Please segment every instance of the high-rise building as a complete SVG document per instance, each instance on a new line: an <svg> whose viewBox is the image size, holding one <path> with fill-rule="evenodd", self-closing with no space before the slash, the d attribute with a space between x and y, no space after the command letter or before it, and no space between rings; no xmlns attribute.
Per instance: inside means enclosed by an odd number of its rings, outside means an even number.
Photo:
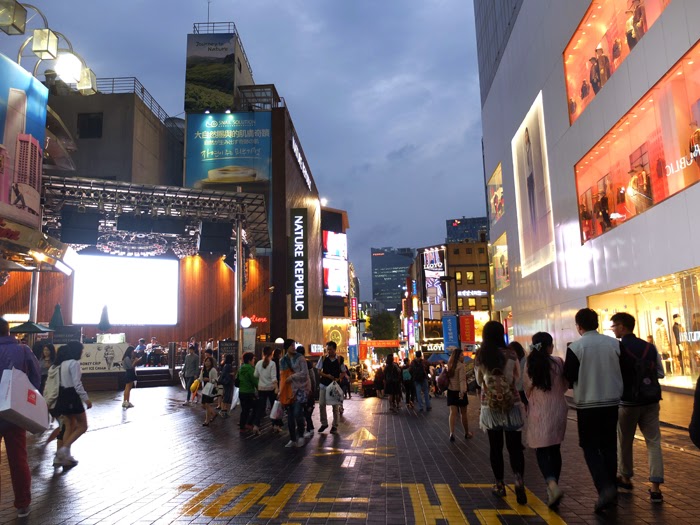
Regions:
<svg viewBox="0 0 700 525"><path fill-rule="evenodd" d="M611 315L626 311L637 319L636 334L654 340L663 358L666 375L663 385L690 390L697 379L700 360L700 246L695 240L695 226L700 218L700 168L700 25L688 22L700 19L700 3L695 0L597 0L593 2L558 2L474 0L482 98L483 151L490 226L493 274L494 311L507 326L509 337L525 342L537 331L546 330L555 337L555 350L562 356L568 342L578 338L573 318L578 308L591 307L598 313L600 330L611 334ZM511 26L493 37L493 27ZM509 8L505 16L498 9Z"/></svg>
<svg viewBox="0 0 700 525"><path fill-rule="evenodd" d="M489 226L487 217L476 217L470 218L462 217L462 218L446 220L446 243L454 243L470 241L473 242L484 242L488 241L488 232Z"/></svg>
<svg viewBox="0 0 700 525"><path fill-rule="evenodd" d="M372 293L373 301L378 301L384 304L389 311L394 311L401 306L401 302L404 297L408 267L412 264L415 254L414 250L409 248L371 248L372 264Z"/></svg>

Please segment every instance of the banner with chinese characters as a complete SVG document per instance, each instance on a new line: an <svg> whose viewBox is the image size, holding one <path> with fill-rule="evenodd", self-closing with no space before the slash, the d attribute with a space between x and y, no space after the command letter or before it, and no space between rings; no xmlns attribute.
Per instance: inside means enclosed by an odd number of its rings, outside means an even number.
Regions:
<svg viewBox="0 0 700 525"><path fill-rule="evenodd" d="M472 345L476 343L475 324L473 315L464 315L459 317L460 323L460 339L464 350L465 345L473 344Z"/></svg>
<svg viewBox="0 0 700 525"><path fill-rule="evenodd" d="M187 114L186 133L185 186L204 189L212 189L224 191L236 191L240 185L243 192L268 193L271 176L271 113L266 111L214 114Z"/></svg>

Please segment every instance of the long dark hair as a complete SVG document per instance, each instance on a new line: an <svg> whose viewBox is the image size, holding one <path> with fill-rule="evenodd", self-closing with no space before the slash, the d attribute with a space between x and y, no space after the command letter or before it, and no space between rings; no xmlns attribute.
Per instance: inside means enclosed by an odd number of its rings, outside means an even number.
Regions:
<svg viewBox="0 0 700 525"><path fill-rule="evenodd" d="M544 391L550 391L552 386L551 367L552 361L548 353L548 349L553 345L553 338L548 332L538 332L532 336L532 342L531 351L527 359L527 364L528 374L532 381L533 386Z"/></svg>
<svg viewBox="0 0 700 525"><path fill-rule="evenodd" d="M462 351L458 348L455 348L452 353L449 360L447 365L448 369L447 373L448 377L452 378L456 372L457 364L459 361L459 357Z"/></svg>
<svg viewBox="0 0 700 525"><path fill-rule="evenodd" d="M132 357L132 355L135 349L133 346L128 346L128 347L125 351L123 357L124 359L128 357L130 360Z"/></svg>
<svg viewBox="0 0 700 525"><path fill-rule="evenodd" d="M70 360L75 360L79 361L81 357L82 353L83 347L82 343L75 341L69 341L68 343L60 347L58 350L54 364L56 366L60 365L62 362Z"/></svg>
<svg viewBox="0 0 700 525"><path fill-rule="evenodd" d="M514 351L516 354L519 361L523 359L524 356L525 358L525 352L523 346L517 341L513 341L508 344L508 348Z"/></svg>
<svg viewBox="0 0 700 525"><path fill-rule="evenodd" d="M502 368L504 364L504 357L502 349L506 347L505 338L505 331L503 326L500 322L494 321L488 321L484 326L482 334L482 343L477 355L476 361L478 365L484 365L489 372L497 368Z"/></svg>

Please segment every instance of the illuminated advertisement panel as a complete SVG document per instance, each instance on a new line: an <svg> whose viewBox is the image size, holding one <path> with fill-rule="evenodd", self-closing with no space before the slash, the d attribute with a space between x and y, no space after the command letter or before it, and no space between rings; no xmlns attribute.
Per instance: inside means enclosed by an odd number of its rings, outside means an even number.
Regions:
<svg viewBox="0 0 700 525"><path fill-rule="evenodd" d="M425 250L422 254L422 263L423 279L425 284L426 302L433 304L440 304L444 296L442 285L440 278L445 275L445 249L436 247Z"/></svg>
<svg viewBox="0 0 700 525"><path fill-rule="evenodd" d="M660 81L637 102L632 108L575 166L581 238L583 243L621 224L700 180L700 44L696 44Z"/></svg>
<svg viewBox="0 0 700 525"><path fill-rule="evenodd" d="M542 105L542 92L540 92L511 142L514 171L516 209L518 218L518 227L522 276L525 277L554 261L554 235L545 129Z"/></svg>
<svg viewBox="0 0 700 525"><path fill-rule="evenodd" d="M347 234L323 230L322 235L323 233L323 251L324 257L329 257L340 258L347 261L347 255L348 251L347 246Z"/></svg>
<svg viewBox="0 0 700 525"><path fill-rule="evenodd" d="M341 259L323 258L323 277L325 294L329 296L335 296L346 297L348 294L349 283L348 276L348 265L347 261Z"/></svg>
<svg viewBox="0 0 700 525"><path fill-rule="evenodd" d="M187 50L185 92L185 109L186 113L210 111L215 112L221 112L234 107L234 85L235 65L234 56L236 36L234 33L204 33L200 34L189 34L187 38Z"/></svg>
<svg viewBox="0 0 700 525"><path fill-rule="evenodd" d="M591 3L563 54L566 81L569 118L571 125L577 119L654 23L672 0L596 0Z"/></svg>
<svg viewBox="0 0 700 525"><path fill-rule="evenodd" d="M497 291L501 290L510 284L510 279L508 259L508 253L507 236L505 232L492 244L491 251L491 255L493 266L493 281L496 292Z"/></svg>
<svg viewBox="0 0 700 525"><path fill-rule="evenodd" d="M267 193L271 178L271 112L252 112L209 114L192 114L187 116L186 131L185 186L190 187L234 192L239 185L246 192Z"/></svg>
<svg viewBox="0 0 700 525"><path fill-rule="evenodd" d="M502 176L502 167L500 163L499 164L489 180L487 186L489 213L490 226L493 226L503 215L505 208L505 203L503 195Z"/></svg>

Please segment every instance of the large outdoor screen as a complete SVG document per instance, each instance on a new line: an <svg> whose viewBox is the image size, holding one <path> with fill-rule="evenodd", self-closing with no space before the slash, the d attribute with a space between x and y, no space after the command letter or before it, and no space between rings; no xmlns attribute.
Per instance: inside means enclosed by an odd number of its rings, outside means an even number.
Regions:
<svg viewBox="0 0 700 525"><path fill-rule="evenodd" d="M107 305L109 321L111 325L173 325L177 324L179 276L179 261L175 260L132 258L109 256L80 255L75 265L73 295L73 310L72 323L77 324L95 325L99 323L103 307Z"/></svg>
<svg viewBox="0 0 700 525"><path fill-rule="evenodd" d="M324 289L327 296L335 296L346 297L348 294L349 283L348 274L348 262L340 259L323 258Z"/></svg>
<svg viewBox="0 0 700 525"><path fill-rule="evenodd" d="M339 259L347 260L347 238L346 234L323 230L323 247L324 257L341 258Z"/></svg>

